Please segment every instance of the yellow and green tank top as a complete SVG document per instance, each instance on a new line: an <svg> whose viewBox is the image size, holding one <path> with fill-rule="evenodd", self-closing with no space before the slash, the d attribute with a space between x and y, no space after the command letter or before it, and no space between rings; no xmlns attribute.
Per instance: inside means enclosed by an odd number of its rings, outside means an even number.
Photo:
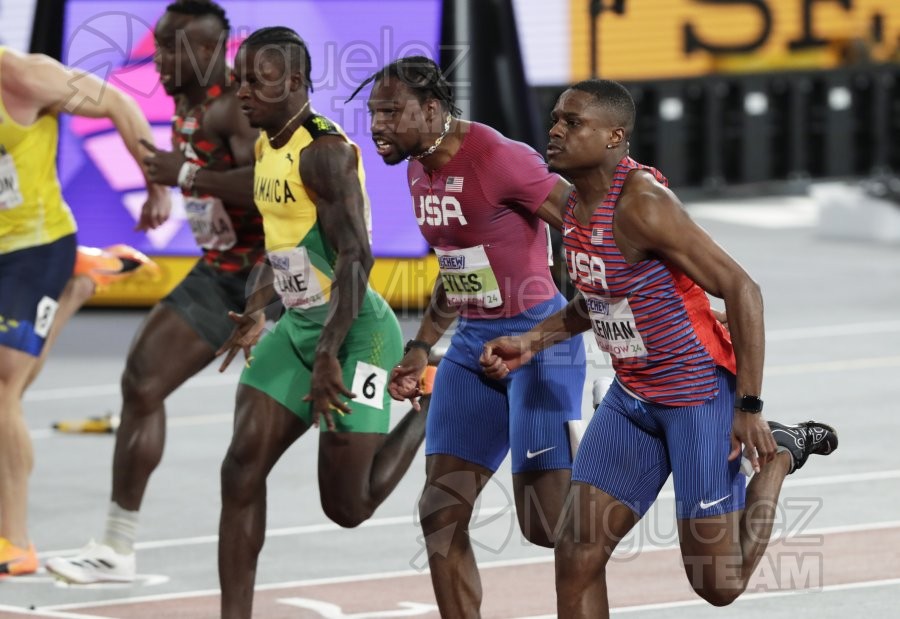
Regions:
<svg viewBox="0 0 900 619"><path fill-rule="evenodd" d="M339 135L347 139L357 152L358 165L357 169L365 204L365 217L367 229L371 238L371 221L369 201L365 189L365 175L359 148L349 140L339 126L323 116L313 114L296 130L289 141L278 149L271 146L265 133L261 134L255 146L256 161L254 169L254 200L263 218L266 252L275 274L275 288L286 307L303 313L327 311L337 254L324 237L318 222L316 206L304 188L300 174L300 153L317 138L328 135Z"/></svg>
<svg viewBox="0 0 900 619"><path fill-rule="evenodd" d="M76 231L76 223L68 206L64 201L57 175L56 162L58 135L58 118L54 115L42 115L31 125L21 125L9 115L0 90L0 254L51 243ZM0 46L0 71L2 71L2 56L5 50Z"/></svg>

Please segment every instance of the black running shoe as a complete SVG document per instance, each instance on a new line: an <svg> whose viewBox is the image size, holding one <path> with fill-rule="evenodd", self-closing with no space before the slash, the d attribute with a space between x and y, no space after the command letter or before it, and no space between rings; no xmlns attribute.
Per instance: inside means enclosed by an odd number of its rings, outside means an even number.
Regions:
<svg viewBox="0 0 900 619"><path fill-rule="evenodd" d="M784 450L790 453L792 462L789 474L801 468L811 454L828 455L838 448L838 437L836 432L831 426L814 421L810 421L794 425L786 425L770 421L768 423L780 452Z"/></svg>

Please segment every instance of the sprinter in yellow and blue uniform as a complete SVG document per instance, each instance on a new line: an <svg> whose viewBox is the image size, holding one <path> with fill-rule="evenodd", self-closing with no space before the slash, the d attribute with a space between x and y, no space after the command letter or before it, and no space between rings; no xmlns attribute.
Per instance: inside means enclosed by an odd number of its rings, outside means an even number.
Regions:
<svg viewBox="0 0 900 619"><path fill-rule="evenodd" d="M25 390L38 374L50 345L68 318L93 294L97 280L88 276L72 278L76 263L76 223L62 196L56 170L59 113L64 113L111 119L139 166L145 153L138 140L153 140L149 125L132 98L92 76L77 73L42 55L23 55L0 46L0 575L28 574L37 570L38 562L27 532L27 482L34 461L31 442L23 419L21 401ZM147 258L132 251L127 259L96 252L85 257L109 262L112 272L141 265ZM145 211L167 216L170 208L167 189L151 185Z"/></svg>

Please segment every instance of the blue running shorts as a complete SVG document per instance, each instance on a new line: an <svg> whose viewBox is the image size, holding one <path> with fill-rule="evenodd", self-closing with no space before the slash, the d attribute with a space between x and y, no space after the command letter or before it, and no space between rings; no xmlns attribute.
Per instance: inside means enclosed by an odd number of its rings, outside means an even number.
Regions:
<svg viewBox="0 0 900 619"><path fill-rule="evenodd" d="M580 445L573 468L572 480L587 483L609 494L641 516L649 509L671 472L674 476L677 519L691 519L715 516L743 509L745 501L746 479L740 471L740 458L729 462L735 388L734 375L718 367L719 395L698 406L675 407L656 404L638 399L626 392L618 381L614 381L590 422Z"/></svg>
<svg viewBox="0 0 900 619"><path fill-rule="evenodd" d="M486 342L499 336L521 334L566 305L564 297L558 295L513 317L496 319L460 319L449 349L437 369L427 421L426 436L426 455L451 455L495 471L511 449L513 473L537 470L568 469L572 466L566 421L580 418L585 369L585 353L582 338L578 336L542 351L528 364L516 370L502 381L494 381L485 376L478 361Z"/></svg>
<svg viewBox="0 0 900 619"><path fill-rule="evenodd" d="M76 235L70 234L50 243L14 251L0 255L0 345L21 351L34 356L40 355L56 314L60 297L73 273L77 248Z"/></svg>

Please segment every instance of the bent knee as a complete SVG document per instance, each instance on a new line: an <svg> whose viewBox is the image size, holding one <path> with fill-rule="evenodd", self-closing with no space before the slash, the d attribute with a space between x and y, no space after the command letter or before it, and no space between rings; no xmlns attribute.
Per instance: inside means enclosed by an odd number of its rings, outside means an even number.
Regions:
<svg viewBox="0 0 900 619"><path fill-rule="evenodd" d="M259 466L255 466L253 462L239 456L240 451L232 444L223 460L220 471L221 490L223 501L242 504L250 502L257 498L260 491L265 492L266 475L262 473Z"/></svg>
<svg viewBox="0 0 900 619"><path fill-rule="evenodd" d="M427 486L418 503L418 508L421 525L424 533L428 534L440 531L445 531L450 527L466 530L472 517L473 507L458 497L445 491L441 488L433 486Z"/></svg>
<svg viewBox="0 0 900 619"><path fill-rule="evenodd" d="M535 545L547 548L554 548L555 542L555 536L543 526L527 526L523 523L520 523L520 528L522 533L526 540Z"/></svg>
<svg viewBox="0 0 900 619"><path fill-rule="evenodd" d="M727 606L734 602L743 592L743 588L704 587L699 588L694 588L694 590L699 596L712 605L718 607L722 607Z"/></svg>
<svg viewBox="0 0 900 619"><path fill-rule="evenodd" d="M340 527L347 528L355 528L370 518L373 514L373 510L364 505L358 504L354 504L350 501L334 501L328 500L323 497L321 503L323 510L327 517Z"/></svg>
<svg viewBox="0 0 900 619"><path fill-rule="evenodd" d="M123 408L125 414L133 410L141 411L146 410L152 410L156 404L160 403L163 399L159 391L154 385L155 381L148 373L144 372L133 362L129 359L121 378L121 387L123 400L127 404Z"/></svg>

